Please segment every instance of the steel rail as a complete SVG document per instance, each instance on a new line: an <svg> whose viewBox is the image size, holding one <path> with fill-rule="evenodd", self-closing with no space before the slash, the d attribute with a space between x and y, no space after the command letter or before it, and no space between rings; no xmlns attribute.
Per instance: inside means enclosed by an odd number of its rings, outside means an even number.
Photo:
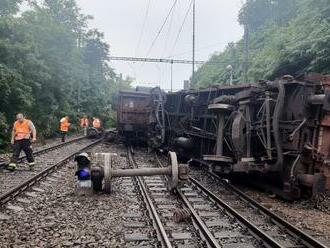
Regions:
<svg viewBox="0 0 330 248"><path fill-rule="evenodd" d="M194 219L200 230L203 234L204 237L207 241L210 246L216 248L220 248L222 247L211 232L200 217L193 207L187 199L185 195L182 193L180 189L177 189L177 191L178 195L191 212Z"/></svg>
<svg viewBox="0 0 330 248"><path fill-rule="evenodd" d="M328 248L328 247L285 220L279 216L269 210L251 198L234 186L214 173L201 166L201 168L207 172L211 176L216 179L227 189L240 197L250 204L255 208L260 211L268 217L275 223L280 226L284 228L294 237L298 239L301 243L307 247L312 248ZM214 194L193 177L189 176L189 181L197 187L216 202L222 206L235 217L243 224L247 226L251 231L259 237L265 242L272 247L284 247L267 234L254 225L241 215L233 208L226 203ZM161 162L156 153L156 159L159 165L162 166Z"/></svg>
<svg viewBox="0 0 330 248"><path fill-rule="evenodd" d="M266 208L244 193L234 186L230 184L214 173L209 171L207 171L211 176L215 178L225 187L229 190L235 193L240 197L256 208L261 211L270 218L276 223L281 226L288 230L291 234L301 241L302 243L308 247L313 248L328 248L328 247L304 232L300 229L296 227L281 217L270 211Z"/></svg>
<svg viewBox="0 0 330 248"><path fill-rule="evenodd" d="M158 214L156 208L151 199L143 182L143 180L141 176L137 176L136 178L138 183L141 190L142 195L145 200L146 203L149 208L154 220L155 221L158 235L161 239L162 245L167 248L172 248L172 245L167 234ZM135 160L131 151L131 147L128 147L128 156L129 162L133 167L137 167L137 164Z"/></svg>
<svg viewBox="0 0 330 248"><path fill-rule="evenodd" d="M218 197L214 194L208 189L195 179L191 177L189 177L189 181L198 188L206 194L206 195L212 199L218 204L232 215L240 222L244 225L254 233L256 238L261 239L262 241L267 243L270 247L279 248L284 247L267 234L250 222L243 216L237 212L234 208L231 207Z"/></svg>
<svg viewBox="0 0 330 248"><path fill-rule="evenodd" d="M221 248L221 246L214 236L208 228L204 223L198 214L185 196L180 189L176 189L178 195L186 206L187 207L188 207L191 212L196 224L197 224L199 229L202 233L203 236L210 247ZM157 155L157 153L155 153L156 159L157 162L159 167L164 167L162 163Z"/></svg>
<svg viewBox="0 0 330 248"><path fill-rule="evenodd" d="M81 140L87 138L86 136L82 136L62 143L56 144L56 145L45 148L43 148L37 151L33 152L33 155L36 156L53 150L70 144ZM0 162L0 168L3 167L4 167L10 162L8 161L2 161L4 162ZM24 155L19 158L19 162L20 162L25 159L26 159L26 155Z"/></svg>
<svg viewBox="0 0 330 248"><path fill-rule="evenodd" d="M34 176L28 179L22 183L13 188L1 195L0 196L0 206L4 205L5 204L16 197L20 194L34 185L47 176L52 173L65 164L66 164L68 160L72 159L76 154L85 150L97 144L103 140L103 138L101 138L89 144L83 148L78 151L76 151L55 164L45 169Z"/></svg>

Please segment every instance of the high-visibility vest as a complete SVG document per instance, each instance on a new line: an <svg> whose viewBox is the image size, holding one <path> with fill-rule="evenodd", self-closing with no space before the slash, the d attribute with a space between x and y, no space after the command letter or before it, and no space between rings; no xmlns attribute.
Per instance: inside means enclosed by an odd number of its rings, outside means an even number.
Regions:
<svg viewBox="0 0 330 248"><path fill-rule="evenodd" d="M99 128L101 127L101 124L99 119L97 118L96 117L93 121L93 127L98 129Z"/></svg>
<svg viewBox="0 0 330 248"><path fill-rule="evenodd" d="M30 137L31 130L30 129L30 121L26 119L24 119L24 121L22 123L18 121L15 121L14 126L15 136L15 140L29 139Z"/></svg>
<svg viewBox="0 0 330 248"><path fill-rule="evenodd" d="M87 127L89 126L89 122L88 118L81 118L80 121L80 125L82 128Z"/></svg>
<svg viewBox="0 0 330 248"><path fill-rule="evenodd" d="M65 117L61 119L60 122L60 131L67 132L68 132L69 128L70 124L71 125L66 117Z"/></svg>

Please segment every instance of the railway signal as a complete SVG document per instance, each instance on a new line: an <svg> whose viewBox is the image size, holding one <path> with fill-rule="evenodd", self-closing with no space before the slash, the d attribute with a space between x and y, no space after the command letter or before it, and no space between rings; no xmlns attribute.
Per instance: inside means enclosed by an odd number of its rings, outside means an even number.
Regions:
<svg viewBox="0 0 330 248"><path fill-rule="evenodd" d="M75 161L77 162L77 170L75 174L78 180L78 183L79 187L84 188L92 187L91 186L91 161L89 155L86 153L81 153L75 157Z"/></svg>

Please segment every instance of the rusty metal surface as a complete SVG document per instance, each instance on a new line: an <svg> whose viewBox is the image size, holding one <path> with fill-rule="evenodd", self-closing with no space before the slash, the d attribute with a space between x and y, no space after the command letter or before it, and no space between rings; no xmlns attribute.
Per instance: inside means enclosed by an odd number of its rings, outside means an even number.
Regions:
<svg viewBox="0 0 330 248"><path fill-rule="evenodd" d="M288 199L298 198L306 194L316 194L330 188L330 75L310 74L303 78L295 79L288 75L274 81L262 81L256 84L229 86L213 86L209 88L186 90L166 94L166 100L164 104L165 122L164 135L161 144L166 149L174 149L182 160L196 159L212 161L212 169L233 179L238 174L245 174L246 181L252 181ZM127 115L128 120L121 116L122 125L129 123L135 124L139 123L140 119L130 117L141 113L139 108L132 111L127 110L124 104L120 110L122 115ZM156 124L151 127L144 135L151 136L157 132L151 131L159 129ZM138 95L131 97L123 94L127 101L135 100L135 104L140 104ZM222 109L223 106L231 106L225 110L216 111L212 108ZM151 112L155 111L155 106L150 105Z"/></svg>
<svg viewBox="0 0 330 248"><path fill-rule="evenodd" d="M318 144L318 150L325 158L325 162L324 160L322 164L318 163L317 166L320 171L323 176L324 174L324 187L328 190L330 190L330 136L330 112L328 111L324 111L323 116L320 123L319 133ZM321 77L321 82L323 86L326 90L330 90L330 75L329 75Z"/></svg>
<svg viewBox="0 0 330 248"><path fill-rule="evenodd" d="M120 92L119 94L118 115L118 126L120 127L124 124L144 125L148 125L149 121L148 115L152 109L151 102L151 98L149 94L137 92Z"/></svg>
<svg viewBox="0 0 330 248"><path fill-rule="evenodd" d="M164 109L165 93L158 87L152 88L140 87L136 87L135 91L120 91L118 96L117 117L117 130L131 142L145 142L152 147L158 147L165 141L165 116Z"/></svg>

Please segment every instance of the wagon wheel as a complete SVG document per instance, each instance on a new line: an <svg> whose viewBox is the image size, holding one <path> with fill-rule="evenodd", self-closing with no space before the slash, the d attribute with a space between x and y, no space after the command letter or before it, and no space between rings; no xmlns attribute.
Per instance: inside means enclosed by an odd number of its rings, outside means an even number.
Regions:
<svg viewBox="0 0 330 248"><path fill-rule="evenodd" d="M168 181L168 188L170 191L174 191L178 184L179 180L178 165L177 156L175 152L169 152L168 157L168 159L172 169L172 174Z"/></svg>

